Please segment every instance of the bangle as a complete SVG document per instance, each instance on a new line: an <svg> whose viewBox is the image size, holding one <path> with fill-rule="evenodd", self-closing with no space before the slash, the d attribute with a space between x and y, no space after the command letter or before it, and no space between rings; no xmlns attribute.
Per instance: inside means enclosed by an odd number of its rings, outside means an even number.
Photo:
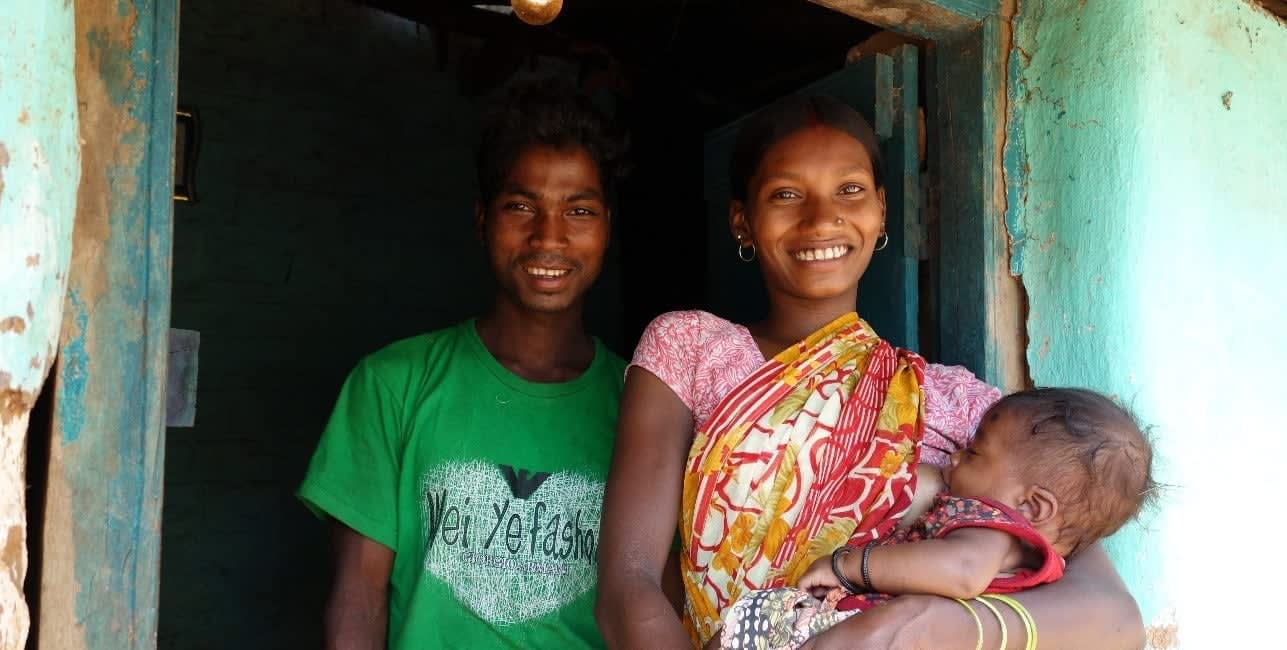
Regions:
<svg viewBox="0 0 1287 650"><path fill-rule="evenodd" d="M840 565L843 558L854 550L851 546L841 546L831 553L831 568L841 587L847 591L854 594L863 593L861 589L852 583L846 576Z"/></svg>
<svg viewBox="0 0 1287 650"><path fill-rule="evenodd" d="M876 544L876 540L872 540L864 547L861 558L861 577L868 592L876 592L872 584L869 573L869 557L872 549Z"/></svg>
<svg viewBox="0 0 1287 650"><path fill-rule="evenodd" d="M983 644L983 632L981 620L975 611L973 607L963 600L958 598L952 598L954 600L962 605L970 615L975 622L977 635L977 640L975 650L982 650Z"/></svg>
<svg viewBox="0 0 1287 650"><path fill-rule="evenodd" d="M1025 650L1036 650L1037 646L1037 630L1034 619L1024 606L1015 599L1007 595L995 594L986 594L980 597L994 600L1005 604L1011 608L1020 618L1025 628L1026 636Z"/></svg>
<svg viewBox="0 0 1287 650"><path fill-rule="evenodd" d="M990 610L997 620L1000 627L1000 633L1001 637L999 646L1000 650L1005 650L1008 645L1008 631L1007 626L1003 617L999 610L985 599L975 598L975 600Z"/></svg>

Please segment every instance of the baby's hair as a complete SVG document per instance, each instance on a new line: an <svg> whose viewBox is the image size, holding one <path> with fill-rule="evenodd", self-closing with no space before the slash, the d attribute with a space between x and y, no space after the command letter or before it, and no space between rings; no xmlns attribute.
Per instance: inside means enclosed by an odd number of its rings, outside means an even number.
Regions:
<svg viewBox="0 0 1287 650"><path fill-rule="evenodd" d="M566 80L552 78L516 82L489 107L484 117L481 142L477 163L477 173L481 201L486 205L495 198L515 161L529 147L542 145L562 149L582 147L597 165L604 191L610 195L624 168L626 136L615 129L609 119L594 106L590 98Z"/></svg>
<svg viewBox="0 0 1287 650"><path fill-rule="evenodd" d="M1089 390L1074 388L1037 388L1008 395L997 402L988 413L999 413L1001 409L1010 409L1024 418L1027 437L1018 439L1028 446L1021 449L1029 463L1024 470L1030 480L1051 490L1059 500L1062 527L1055 542L1069 541L1072 555L1116 531L1139 514L1156 492L1152 472L1152 451L1150 442L1133 414L1104 395Z"/></svg>

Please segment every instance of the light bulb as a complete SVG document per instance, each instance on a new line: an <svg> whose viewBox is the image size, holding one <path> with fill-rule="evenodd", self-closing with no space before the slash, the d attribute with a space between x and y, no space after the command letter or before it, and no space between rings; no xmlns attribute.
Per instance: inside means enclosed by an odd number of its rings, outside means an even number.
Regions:
<svg viewBox="0 0 1287 650"><path fill-rule="evenodd" d="M553 21L561 11L563 0L511 0L511 5L519 19L530 25L545 25Z"/></svg>

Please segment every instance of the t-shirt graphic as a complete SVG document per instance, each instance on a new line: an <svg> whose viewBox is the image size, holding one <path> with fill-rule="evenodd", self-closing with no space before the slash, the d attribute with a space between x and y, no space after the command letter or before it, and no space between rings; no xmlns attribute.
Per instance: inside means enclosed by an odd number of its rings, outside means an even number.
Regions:
<svg viewBox="0 0 1287 650"><path fill-rule="evenodd" d="M592 588L595 581L600 514L605 483L571 472L540 472L477 461L443 462L423 474L421 504L425 545L424 570L451 586L455 598L484 620L496 625L519 623L558 610Z"/></svg>

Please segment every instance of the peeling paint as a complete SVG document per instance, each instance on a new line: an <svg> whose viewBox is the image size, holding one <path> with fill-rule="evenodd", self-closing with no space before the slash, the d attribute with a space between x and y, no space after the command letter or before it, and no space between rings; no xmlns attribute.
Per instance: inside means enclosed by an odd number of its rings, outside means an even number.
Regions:
<svg viewBox="0 0 1287 650"><path fill-rule="evenodd" d="M13 316L0 319L0 334L11 332L15 334L23 334L27 328L27 324L26 320L19 316Z"/></svg>
<svg viewBox="0 0 1287 650"><path fill-rule="evenodd" d="M72 8L51 3L0 2L0 269L0 404L0 648L22 648L27 642L30 620L22 589L27 570L24 460L29 414L45 382L48 366L39 360L56 346L65 284L62 278L70 260L71 232L80 167L76 116L64 110L75 102L72 37L74 30Z"/></svg>
<svg viewBox="0 0 1287 650"><path fill-rule="evenodd" d="M18 418L24 416L35 404L36 396L34 392L17 390L10 387L11 376L7 373L0 370L0 424L8 425Z"/></svg>
<svg viewBox="0 0 1287 650"><path fill-rule="evenodd" d="M1169 623L1164 625L1149 626L1146 630L1147 647L1151 650L1169 650L1178 647L1178 626L1174 623Z"/></svg>

